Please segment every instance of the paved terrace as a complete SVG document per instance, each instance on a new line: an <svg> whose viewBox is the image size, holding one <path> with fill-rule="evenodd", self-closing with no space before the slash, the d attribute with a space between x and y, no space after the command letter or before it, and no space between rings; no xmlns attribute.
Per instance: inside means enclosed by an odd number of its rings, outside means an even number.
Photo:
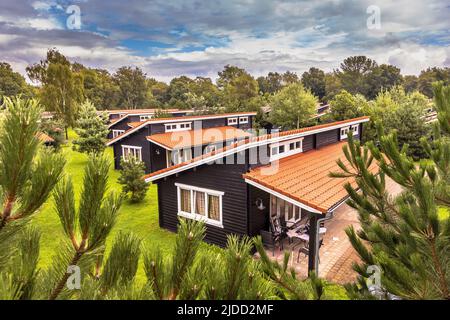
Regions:
<svg viewBox="0 0 450 320"><path fill-rule="evenodd" d="M352 263L360 261L358 256L351 245L345 233L345 229L352 224L357 231L361 227L358 218L358 213L346 204L343 204L335 211L332 219L325 221L326 233L323 237L323 244L319 251L320 260L319 265L319 276L331 282L341 284L352 282L356 279L357 274L352 268ZM301 278L306 278L308 267L308 257L301 252L297 263L298 247L299 249L298 241L289 246L288 239L284 239L284 250L291 251L296 244L296 248L292 252L290 262L290 267L293 267ZM272 250L268 249L267 253L269 257L282 263L284 252L275 248L275 253L272 257ZM387 186L389 191L394 195L400 191L400 187L391 180L387 180Z"/></svg>

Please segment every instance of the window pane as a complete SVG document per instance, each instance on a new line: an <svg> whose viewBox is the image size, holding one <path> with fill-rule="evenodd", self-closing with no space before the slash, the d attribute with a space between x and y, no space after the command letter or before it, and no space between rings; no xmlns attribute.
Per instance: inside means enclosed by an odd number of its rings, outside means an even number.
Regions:
<svg viewBox="0 0 450 320"><path fill-rule="evenodd" d="M277 147L273 147L271 151L271 155L277 155L278 153L278 148Z"/></svg>
<svg viewBox="0 0 450 320"><path fill-rule="evenodd" d="M286 202L286 220L290 220L293 219L293 205L290 203Z"/></svg>
<svg viewBox="0 0 450 320"><path fill-rule="evenodd" d="M279 153L284 153L285 149L285 146L283 145L281 146L279 146Z"/></svg>
<svg viewBox="0 0 450 320"><path fill-rule="evenodd" d="M290 150L294 150L295 148L295 143L290 143Z"/></svg>
<svg viewBox="0 0 450 320"><path fill-rule="evenodd" d="M197 214L201 215L205 215L205 193L203 192L194 191L194 212Z"/></svg>
<svg viewBox="0 0 450 320"><path fill-rule="evenodd" d="M296 148L299 149L300 149L301 143L302 142L298 141L296 143Z"/></svg>
<svg viewBox="0 0 450 320"><path fill-rule="evenodd" d="M180 196L181 206L181 210L185 212L191 212L191 199L190 192L189 190L181 189L180 190Z"/></svg>
<svg viewBox="0 0 450 320"><path fill-rule="evenodd" d="M215 220L220 221L220 214L219 201L219 197L217 196L208 195L208 217L211 219Z"/></svg>
<svg viewBox="0 0 450 320"><path fill-rule="evenodd" d="M271 214L272 216L276 216L277 214L277 199L276 197L271 195Z"/></svg>

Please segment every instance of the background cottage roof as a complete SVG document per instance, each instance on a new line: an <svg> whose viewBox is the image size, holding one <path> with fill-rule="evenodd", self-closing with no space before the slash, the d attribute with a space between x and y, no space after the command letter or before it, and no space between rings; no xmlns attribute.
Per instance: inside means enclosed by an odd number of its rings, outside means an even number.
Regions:
<svg viewBox="0 0 450 320"><path fill-rule="evenodd" d="M170 132L152 135L147 137L146 139L163 147L171 150L210 144L227 141L247 138L251 136L251 134L237 128L230 126L225 126L221 127L217 127L204 129Z"/></svg>
<svg viewBox="0 0 450 320"><path fill-rule="evenodd" d="M209 115L197 115L177 117L163 118L150 119L142 122L133 123L133 127L122 134L112 139L107 142L107 146L112 144L126 136L144 127L149 124L162 123L166 123L183 122L208 119L214 119L232 117L237 116L235 117L242 116L254 116L258 113L254 112L238 112L234 113L229 113Z"/></svg>
<svg viewBox="0 0 450 320"><path fill-rule="evenodd" d="M191 160L166 168L151 173L144 176L144 178L147 182L156 180L177 172L181 171L203 164L203 163L215 160L214 158L221 158L225 156L229 153L235 153L242 149L245 149L260 144L265 144L285 140L292 138L304 136L308 134L311 134L342 127L346 125L362 123L370 121L368 116L361 117L350 119L324 124L314 126L291 130L279 133L264 135L243 140L209 153L196 157Z"/></svg>

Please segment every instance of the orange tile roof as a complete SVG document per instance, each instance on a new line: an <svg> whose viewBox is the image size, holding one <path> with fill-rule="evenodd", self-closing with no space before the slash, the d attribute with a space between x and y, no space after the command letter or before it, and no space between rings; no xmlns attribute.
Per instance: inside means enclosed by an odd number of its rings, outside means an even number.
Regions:
<svg viewBox="0 0 450 320"><path fill-rule="evenodd" d="M165 173L169 173L179 168L184 167L197 162L200 162L205 159L217 155L244 145L256 142L262 142L273 138L282 137L287 137L293 135L324 129L335 126L346 125L344 124L355 122L367 122L370 118L366 116L350 119L324 124L308 127L286 131L280 133L264 135L243 140L230 145L212 152L196 157L188 161L166 168L153 172L144 176L144 179L152 178L153 177Z"/></svg>
<svg viewBox="0 0 450 320"><path fill-rule="evenodd" d="M343 152L343 146L348 143L344 141L306 152L280 159L278 163L279 166L272 175L268 170L269 165L256 168L243 175L244 178L270 189L319 211L325 213L334 206L340 203L348 197L347 193L343 186L349 182L354 188L358 187L354 178L333 178L329 177L329 172L340 172L342 171L337 164L336 160L341 159L344 164L348 166L348 162ZM377 168L375 161L370 168L373 170Z"/></svg>
<svg viewBox="0 0 450 320"><path fill-rule="evenodd" d="M169 149L177 149L202 145L233 140L243 139L251 136L251 134L237 128L230 126L225 126L221 127L202 129L181 131L156 134L147 137L146 139Z"/></svg>
<svg viewBox="0 0 450 320"><path fill-rule="evenodd" d="M136 127L140 125L144 122L146 121L139 121L137 122L129 122L127 125L132 128Z"/></svg>
<svg viewBox="0 0 450 320"><path fill-rule="evenodd" d="M55 141L53 138L46 134L42 132L38 132L36 135L36 136L41 142L46 143L51 143Z"/></svg>

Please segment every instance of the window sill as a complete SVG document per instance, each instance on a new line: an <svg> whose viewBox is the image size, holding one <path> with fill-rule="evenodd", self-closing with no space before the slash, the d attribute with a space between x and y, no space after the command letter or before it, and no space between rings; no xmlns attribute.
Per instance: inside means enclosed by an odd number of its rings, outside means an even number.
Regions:
<svg viewBox="0 0 450 320"><path fill-rule="evenodd" d="M215 227L224 228L223 224L221 222L212 220L207 218L203 216L198 215L194 215L190 213L182 212L184 211L179 211L177 215L185 218L203 222L208 225L214 226Z"/></svg>

